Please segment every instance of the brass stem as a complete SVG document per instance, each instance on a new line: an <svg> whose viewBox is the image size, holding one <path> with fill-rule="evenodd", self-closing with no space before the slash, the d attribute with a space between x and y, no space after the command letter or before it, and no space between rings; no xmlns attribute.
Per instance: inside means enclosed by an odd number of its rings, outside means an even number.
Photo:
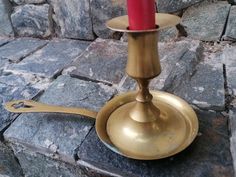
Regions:
<svg viewBox="0 0 236 177"><path fill-rule="evenodd" d="M152 100L153 96L150 94L148 86L149 84L149 80L145 79L136 79L137 83L138 83L139 89L136 99L136 101L146 103L146 102L150 102Z"/></svg>
<svg viewBox="0 0 236 177"><path fill-rule="evenodd" d="M138 93L136 97L136 102L129 112L130 117L134 120L140 122L150 122L155 121L159 118L160 114L160 110L153 105L152 100L153 96L150 94L148 86L149 86L149 80L155 77L160 74L161 70L160 62L159 58L157 44L158 40L158 32L144 32L142 33L128 33L128 59L127 66L126 70L128 75L137 81L139 88Z"/></svg>

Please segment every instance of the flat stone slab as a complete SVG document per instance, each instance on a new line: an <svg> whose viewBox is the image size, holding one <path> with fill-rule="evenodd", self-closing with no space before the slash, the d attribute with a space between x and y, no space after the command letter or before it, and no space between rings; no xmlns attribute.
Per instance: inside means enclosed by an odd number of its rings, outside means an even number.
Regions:
<svg viewBox="0 0 236 177"><path fill-rule="evenodd" d="M233 95L236 95L236 77L235 79L236 71L236 62L235 58L236 54L236 47L234 46L230 47L225 47L224 51L223 52L223 61L226 67L226 75L228 87L232 92L233 90Z"/></svg>
<svg viewBox="0 0 236 177"><path fill-rule="evenodd" d="M5 60L7 60L13 62L18 62L25 57L36 51L40 48L46 45L47 41L39 40L40 39L26 38L19 38L1 47L0 48L0 61Z"/></svg>
<svg viewBox="0 0 236 177"><path fill-rule="evenodd" d="M17 71L19 72L35 74L42 77L52 78L60 72L64 67L68 65L85 50L90 43L90 42L71 40L63 40L55 39L47 44L45 47L39 50L33 54L27 57L22 61L16 64L13 64L8 67L7 67L6 71L16 72Z"/></svg>
<svg viewBox="0 0 236 177"><path fill-rule="evenodd" d="M190 6L200 2L204 0L201 0L173 0L175 1L171 0L157 0L156 3L157 1L157 6L158 12L176 12L186 8Z"/></svg>
<svg viewBox="0 0 236 177"><path fill-rule="evenodd" d="M192 38L204 41L217 41L221 38L227 18L230 8L231 5L229 4L225 1L220 1L212 3L206 2L202 3L199 5L188 8L184 13L182 19L182 25L184 26L188 36Z"/></svg>
<svg viewBox="0 0 236 177"><path fill-rule="evenodd" d="M78 154L81 161L84 161L94 166L99 169L113 173L119 176L140 176L144 177L165 176L197 177L202 176L212 176L219 177L223 176L228 177L232 177L234 172L230 150L229 136L227 130L227 117L223 117L223 116L214 112L203 112L197 111L200 124L200 130L199 135L191 146L181 153L169 158L153 161L141 161L129 159L121 156L107 149L98 138L94 129L89 134L79 149Z"/></svg>
<svg viewBox="0 0 236 177"><path fill-rule="evenodd" d="M195 71L195 67L199 62L201 58L200 57L202 53L202 47L200 41L190 40L183 40L183 41L164 43L159 43L159 52L162 71L160 75L152 80L150 84L150 88L154 90L168 90L170 93L184 81L191 76L191 74ZM126 91L135 89L136 85L135 81L128 77L120 82L119 87L119 91L123 92Z"/></svg>
<svg viewBox="0 0 236 177"><path fill-rule="evenodd" d="M125 70L127 59L127 43L121 42L122 41L110 40L98 39L92 43L86 51L79 57L75 60L67 70L71 70L68 73L75 77L84 78L105 82L111 84L118 84L121 80L125 74Z"/></svg>
<svg viewBox="0 0 236 177"><path fill-rule="evenodd" d="M10 2L7 0L0 0L0 36L12 36L10 37L14 36L14 32L11 24L10 15L12 8Z"/></svg>
<svg viewBox="0 0 236 177"><path fill-rule="evenodd" d="M93 40L95 37L93 33L93 29L91 11L90 1L84 0L79 0L81 1L75 0L66 1L62 0L51 0L49 1L53 8L55 13L55 20L57 25L60 29L60 36L67 38L80 39Z"/></svg>
<svg viewBox="0 0 236 177"><path fill-rule="evenodd" d="M15 7L13 13L11 14L11 18L12 24L16 33L18 36L39 37L48 37L51 35L52 27L52 11L49 5L47 4L40 5L26 4L27 5L17 6Z"/></svg>
<svg viewBox="0 0 236 177"><path fill-rule="evenodd" d="M174 93L179 96L183 98L190 103L202 109L219 110L224 110L225 108L225 94L223 68L222 57L219 52L218 54L214 54L202 62L196 67L195 71L192 76L188 78L178 87L174 90Z"/></svg>
<svg viewBox="0 0 236 177"><path fill-rule="evenodd" d="M225 40L236 40L236 24L235 20L236 16L236 6L231 6L230 13L228 19L226 30L224 37Z"/></svg>
<svg viewBox="0 0 236 177"><path fill-rule="evenodd" d="M4 137L7 142L14 145L20 144L27 150L33 152L39 152L44 155L67 162L74 164L75 160L74 156L76 150L84 140L86 136L94 124L94 120L78 115L57 114L35 113L28 114L23 114L18 117L4 133ZM67 76L61 76L56 79L40 98L39 101L45 103L50 104L84 108L96 111L99 111L102 106L117 92L110 87L100 84L81 80ZM35 158L37 158L36 154Z"/></svg>
<svg viewBox="0 0 236 177"><path fill-rule="evenodd" d="M23 174L20 166L16 160L14 156L13 151L7 146L1 142L0 143L0 176L3 177L23 177Z"/></svg>

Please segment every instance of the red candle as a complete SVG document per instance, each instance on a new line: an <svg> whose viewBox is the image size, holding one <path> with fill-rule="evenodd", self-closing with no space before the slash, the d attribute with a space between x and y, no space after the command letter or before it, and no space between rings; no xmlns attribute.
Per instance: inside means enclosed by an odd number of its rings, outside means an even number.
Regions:
<svg viewBox="0 0 236 177"><path fill-rule="evenodd" d="M154 29L155 27L155 0L127 0L127 4L129 23L129 29L132 30L141 30Z"/></svg>

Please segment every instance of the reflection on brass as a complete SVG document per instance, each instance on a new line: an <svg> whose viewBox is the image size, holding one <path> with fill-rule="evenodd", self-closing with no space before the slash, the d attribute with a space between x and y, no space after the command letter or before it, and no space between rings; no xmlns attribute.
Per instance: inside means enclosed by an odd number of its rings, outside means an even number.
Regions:
<svg viewBox="0 0 236 177"><path fill-rule="evenodd" d="M128 33L128 58L126 70L128 75L137 81L138 85L138 92L130 92L117 96L110 101L97 113L93 111L77 108L68 108L45 105L40 103L20 101L13 102L6 104L6 108L12 112L57 112L79 114L94 118L96 117L96 131L101 141L109 148L115 152L127 157L135 159L150 160L159 159L171 156L183 150L190 145L196 136L198 131L198 120L194 111L185 101L178 97L168 93L157 91L149 91L148 85L150 80L157 76L161 73L160 61L157 47L159 30L177 25L180 21L180 18L173 15L160 13L156 15L156 22L157 28L149 30L138 31L134 30L128 30L128 20L127 16L118 17L106 22L109 29Z"/></svg>

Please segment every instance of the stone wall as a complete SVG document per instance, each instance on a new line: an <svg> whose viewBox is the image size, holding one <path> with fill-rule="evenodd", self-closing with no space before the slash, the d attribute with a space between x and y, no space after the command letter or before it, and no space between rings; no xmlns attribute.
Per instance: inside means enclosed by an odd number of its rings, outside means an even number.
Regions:
<svg viewBox="0 0 236 177"><path fill-rule="evenodd" d="M126 14L126 0L72 0L68 1L62 0L0 0L0 36L11 36L9 37L17 36L45 38L57 37L64 38L88 40L93 40L98 37L103 38L109 38L120 39L124 34L113 32L106 28L105 23L108 19ZM205 1L209 4L210 0L164 0L158 0L156 4L159 12L174 13L182 17L194 15L194 9L190 7ZM164 32L165 36L167 35L166 39L173 38L179 35L186 35L187 32L195 36L194 32L191 31L192 23L190 19L190 24L185 21L186 28L182 27L169 29ZM227 5L220 13L224 12L221 18L226 19L224 15L228 15ZM218 36L207 36L206 40L217 40ZM218 31L213 31L217 33L217 35L222 32L222 28ZM203 32L203 36L197 34L198 38L205 37ZM224 25L225 21L221 21L220 26ZM191 25L189 32L188 30L188 25ZM235 4L232 0L228 3ZM214 8L218 10L217 4ZM161 34L161 39L163 38ZM210 12L209 14L211 19Z"/></svg>
<svg viewBox="0 0 236 177"><path fill-rule="evenodd" d="M103 38L112 38L119 39L123 34L112 32L106 28L105 23L110 18L126 14L126 0L72 0L68 1L62 0L0 0L0 36L23 36L43 38L58 37L65 38L89 40L93 40L98 37ZM189 7L204 0L199 0L158 0L157 7L158 11L163 12L174 13L182 16L183 12ZM178 31L175 28L166 32L171 36L176 36ZM194 11L192 8L190 12ZM231 3L235 3L232 0Z"/></svg>

